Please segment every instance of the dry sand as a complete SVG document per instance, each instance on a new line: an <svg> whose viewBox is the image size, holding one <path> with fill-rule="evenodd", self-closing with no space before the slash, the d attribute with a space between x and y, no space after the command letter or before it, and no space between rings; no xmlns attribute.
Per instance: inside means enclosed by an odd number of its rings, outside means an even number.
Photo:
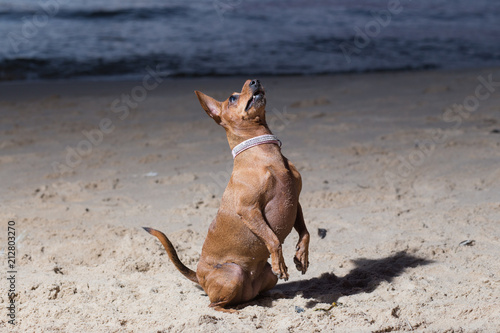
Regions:
<svg viewBox="0 0 500 333"><path fill-rule="evenodd" d="M240 88L246 78L165 80L144 96L141 82L97 82L6 83L0 84L0 223L0 249L2 257L0 292L0 331L35 332L380 332L404 331L439 332L499 332L500 308L500 85L479 88L482 80L500 82L500 69L486 69L449 72L391 73L313 77L260 78L268 92L268 123L283 143L283 153L298 166L304 181L301 203L311 235L310 268L305 276L295 270L292 259L297 236L292 232L283 246L291 277L257 299L241 306L238 314L219 313L209 308L205 293L175 270L158 241L140 228L145 225L164 231L176 245L181 261L195 269L209 223L215 215L233 163L223 130L205 115L192 91L196 89L221 99ZM7 229L9 219L16 222L16 326L8 324ZM319 237L318 228L327 230L324 238ZM136 95L127 103L127 93Z"/></svg>

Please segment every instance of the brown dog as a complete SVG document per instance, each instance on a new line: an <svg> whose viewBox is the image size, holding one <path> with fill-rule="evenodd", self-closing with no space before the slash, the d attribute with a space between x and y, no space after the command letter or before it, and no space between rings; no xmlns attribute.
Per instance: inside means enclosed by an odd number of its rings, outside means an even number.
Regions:
<svg viewBox="0 0 500 333"><path fill-rule="evenodd" d="M221 204L217 214L210 226L202 250L196 273L182 264L178 258L175 249L164 234L154 229L144 228L150 233L160 239L173 263L182 274L192 281L200 284L208 295L211 302L210 306L217 310L233 312L224 307L249 301L259 294L274 287L279 278L288 279L287 268L283 257L281 244L294 227L299 235L294 261L298 270L304 274L308 267L308 256L309 234L305 225L299 199L301 188L301 177L295 166L280 153L279 141L271 133L265 121L265 91L258 80L247 80L240 93L233 93L225 102L220 102L200 92L195 91L204 111L225 129L230 147L233 151L234 161L233 171L227 187L222 197ZM267 261L271 255L271 266Z"/></svg>

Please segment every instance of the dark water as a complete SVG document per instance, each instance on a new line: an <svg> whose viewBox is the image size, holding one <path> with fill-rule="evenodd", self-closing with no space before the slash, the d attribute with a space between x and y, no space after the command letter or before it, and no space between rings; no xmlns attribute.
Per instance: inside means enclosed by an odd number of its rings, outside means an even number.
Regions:
<svg viewBox="0 0 500 333"><path fill-rule="evenodd" d="M146 67L156 68L165 75L182 76L289 74L308 74L386 70L500 66L500 0L390 0L284 1L278 0L256 1L230 0L185 1L151 0L0 0L0 80L25 79L56 79L90 77L111 78L127 77L138 78L144 75Z"/></svg>

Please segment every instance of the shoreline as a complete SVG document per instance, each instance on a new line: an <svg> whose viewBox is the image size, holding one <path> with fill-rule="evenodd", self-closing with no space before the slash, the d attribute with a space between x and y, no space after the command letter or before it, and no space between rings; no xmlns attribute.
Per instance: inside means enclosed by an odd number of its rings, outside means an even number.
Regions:
<svg viewBox="0 0 500 333"><path fill-rule="evenodd" d="M96 91L92 90L92 85L114 85L122 87L140 82L148 74L146 71L142 74L133 75L134 79L120 76L88 77L61 79L20 80L4 81L0 81L0 102L12 95L12 90L20 86L25 86L38 89L44 86L64 86L68 84L75 86L77 90L88 89L92 93L99 93L98 89L102 87L96 87ZM258 77L264 80L274 78L283 79L306 78L351 77L382 75L395 75L437 73L448 74L459 73L463 74L479 72L494 72L499 70L500 66L492 67L488 66L484 67L428 69L377 70L358 72L359 71L318 74L301 74L279 75L262 75ZM161 79L166 82L204 81L209 80L219 81L246 80L249 76L240 75L230 76L223 75L217 76L177 76L171 77L167 75L162 75ZM42 96L43 92L35 96ZM70 86L69 92L73 91Z"/></svg>

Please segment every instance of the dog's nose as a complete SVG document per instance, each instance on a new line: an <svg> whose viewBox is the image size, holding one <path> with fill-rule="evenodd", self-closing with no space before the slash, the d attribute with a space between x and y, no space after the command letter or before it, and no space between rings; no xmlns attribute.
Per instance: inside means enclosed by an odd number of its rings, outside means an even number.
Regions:
<svg viewBox="0 0 500 333"><path fill-rule="evenodd" d="M250 83L250 87L253 88L259 88L260 86L260 81L256 79L253 79Z"/></svg>

